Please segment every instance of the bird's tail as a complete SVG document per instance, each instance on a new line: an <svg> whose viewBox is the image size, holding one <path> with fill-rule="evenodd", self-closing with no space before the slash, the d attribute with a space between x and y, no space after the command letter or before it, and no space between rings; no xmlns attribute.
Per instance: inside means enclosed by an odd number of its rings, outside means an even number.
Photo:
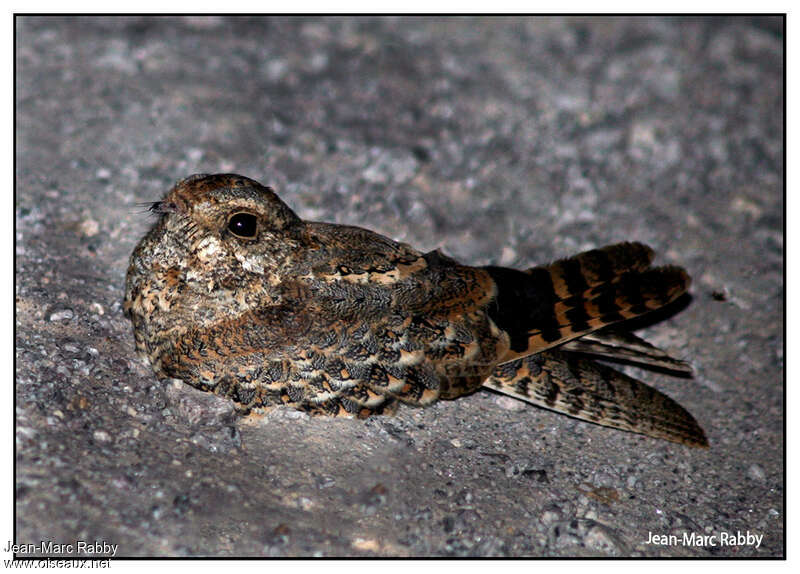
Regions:
<svg viewBox="0 0 800 574"><path fill-rule="evenodd" d="M687 291L690 281L688 274L681 268L673 266L650 267L654 252L647 246L637 243L622 243L582 253L573 257L523 271L499 267L485 267L497 286L497 295L488 308L489 315L497 326L508 334L511 348L501 359L501 363L552 348L612 324L639 316L668 304Z"/></svg>

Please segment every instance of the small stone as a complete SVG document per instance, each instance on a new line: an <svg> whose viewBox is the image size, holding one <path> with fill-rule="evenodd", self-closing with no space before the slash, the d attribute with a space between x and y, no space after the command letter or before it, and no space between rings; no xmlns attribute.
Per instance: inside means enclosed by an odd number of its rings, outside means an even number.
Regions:
<svg viewBox="0 0 800 574"><path fill-rule="evenodd" d="M381 170L379 166L372 165L363 171L362 176L364 180L370 183L377 184L384 184L387 182L388 178L385 172Z"/></svg>
<svg viewBox="0 0 800 574"><path fill-rule="evenodd" d="M328 476L320 476L316 478L316 484L317 488L321 489L326 489L335 486L336 482L335 478Z"/></svg>
<svg viewBox="0 0 800 574"><path fill-rule="evenodd" d="M759 218L762 214L763 210L754 202L744 197L739 196L734 199L731 204L731 208L734 212L747 214L748 215L755 219Z"/></svg>
<svg viewBox="0 0 800 574"><path fill-rule="evenodd" d="M97 430L93 432L93 437L95 441L103 443L108 442L111 440L109 433L103 430Z"/></svg>
<svg viewBox="0 0 800 574"><path fill-rule="evenodd" d="M351 543L355 549L363 551L378 552L380 549L380 544L377 540L371 539L367 539L357 538Z"/></svg>
<svg viewBox="0 0 800 574"><path fill-rule="evenodd" d="M510 265L514 262L517 256L516 251L512 247L508 246L504 246L502 249L500 259L500 264L505 266Z"/></svg>
<svg viewBox="0 0 800 574"><path fill-rule="evenodd" d="M98 234L100 227L99 223L95 219L91 218L86 218L79 223L78 228L79 232L86 237L92 237Z"/></svg>
<svg viewBox="0 0 800 574"><path fill-rule="evenodd" d="M495 398L495 403L502 409L514 412L518 412L526 409L527 408L524 402L507 396L500 396Z"/></svg>
<svg viewBox="0 0 800 574"><path fill-rule="evenodd" d="M617 482L615 478L609 474L604 472L597 472L594 476L593 484L598 487L611 487L615 486Z"/></svg>
<svg viewBox="0 0 800 574"><path fill-rule="evenodd" d="M306 413L298 410L287 408L281 409L275 409L273 412L277 418L281 417L292 420L308 419L311 417Z"/></svg>
<svg viewBox="0 0 800 574"><path fill-rule="evenodd" d="M317 52L311 56L309 61L312 72L319 72L323 70L327 67L329 59L327 54L323 52Z"/></svg>
<svg viewBox="0 0 800 574"><path fill-rule="evenodd" d="M176 384L174 379L172 384L165 389L166 395L170 403L169 407L174 414L191 425L215 427L224 427L229 425L234 418L234 408L232 403L219 396L197 390L181 382Z"/></svg>
<svg viewBox="0 0 800 574"><path fill-rule="evenodd" d="M111 171L106 168L101 168L97 170L95 175L98 179L102 180L106 180L110 179L111 175Z"/></svg>
<svg viewBox="0 0 800 574"><path fill-rule="evenodd" d="M474 498L471 492L466 490L462 490L458 495L456 499L456 502L461 505L467 505L471 504Z"/></svg>
<svg viewBox="0 0 800 574"><path fill-rule="evenodd" d="M505 465L504 473L506 477L510 478L520 476L528 478L536 478L537 471L529 472L528 464L525 462L510 462Z"/></svg>
<svg viewBox="0 0 800 574"><path fill-rule="evenodd" d="M562 516L559 510L553 509L547 509L540 515L540 520L544 525L548 526L553 524L561 520Z"/></svg>
<svg viewBox="0 0 800 574"><path fill-rule="evenodd" d="M203 150L199 148L191 148L187 150L187 156L190 161L196 162L201 160L204 154Z"/></svg>
<svg viewBox="0 0 800 574"><path fill-rule="evenodd" d="M74 313L72 309L67 308L63 309L57 310L51 313L49 317L49 321L53 322L64 321L69 321L74 317Z"/></svg>
<svg viewBox="0 0 800 574"><path fill-rule="evenodd" d="M763 468L758 464L753 463L748 469L747 473L748 477L754 480L758 481L762 481L766 480L766 474Z"/></svg>
<svg viewBox="0 0 800 574"><path fill-rule="evenodd" d="M279 59L273 59L266 66L266 74L269 81L274 82L282 80L289 70L289 65L285 60Z"/></svg>
<svg viewBox="0 0 800 574"><path fill-rule="evenodd" d="M596 523L589 527L584 537L584 543L587 547L609 555L617 555L625 553L626 547L622 541L611 528Z"/></svg>

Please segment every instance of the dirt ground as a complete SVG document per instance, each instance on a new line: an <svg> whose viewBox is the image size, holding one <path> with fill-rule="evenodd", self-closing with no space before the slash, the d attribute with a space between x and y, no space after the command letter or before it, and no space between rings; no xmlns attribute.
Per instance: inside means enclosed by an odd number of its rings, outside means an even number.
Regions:
<svg viewBox="0 0 800 574"><path fill-rule="evenodd" d="M16 542L25 544L94 542L117 545L114 556L498 556L781 557L784 553L784 21L772 18L285 18L159 17L91 18L17 17L16 27ZM175 181L196 172L237 172L270 185L304 218L363 225L425 250L438 248L465 263L525 267L623 239L646 242L659 252L658 262L685 266L694 277L691 302L638 333L694 364L694 380L629 368L685 406L707 431L711 446L704 451L600 427L484 392L424 409L403 408L396 417L361 421L311 419L283 408L261 417L237 418L229 403L184 386L159 383L135 353L131 327L121 311L128 256L154 219L138 204L158 200Z"/></svg>

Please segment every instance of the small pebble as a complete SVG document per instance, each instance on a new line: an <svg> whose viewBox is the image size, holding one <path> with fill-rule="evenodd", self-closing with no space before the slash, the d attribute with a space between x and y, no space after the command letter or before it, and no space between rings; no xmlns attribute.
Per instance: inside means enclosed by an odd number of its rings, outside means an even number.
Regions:
<svg viewBox="0 0 800 574"><path fill-rule="evenodd" d="M510 265L516 260L517 254L515 250L511 247L506 245L502 249L500 259L500 264L505 266Z"/></svg>
<svg viewBox="0 0 800 574"><path fill-rule="evenodd" d="M187 152L187 156L190 161L196 162L201 160L204 154L203 150L199 148L190 148Z"/></svg>
<svg viewBox="0 0 800 574"><path fill-rule="evenodd" d="M502 409L514 412L518 412L526 409L525 403L519 400L515 399L511 397L504 396L500 396L495 399L496 404Z"/></svg>
<svg viewBox="0 0 800 574"><path fill-rule="evenodd" d="M616 481L614 477L607 473L603 472L597 472L594 476L593 484L598 487L612 487L616 485Z"/></svg>
<svg viewBox="0 0 800 574"><path fill-rule="evenodd" d="M109 433L103 430L96 430L93 434L93 438L98 442L107 442L111 440Z"/></svg>
<svg viewBox="0 0 800 574"><path fill-rule="evenodd" d="M368 539L356 538L352 543L352 547L358 550L365 551L377 552L380 550L380 546L379 542L373 539Z"/></svg>
<svg viewBox="0 0 800 574"><path fill-rule="evenodd" d="M95 219L91 218L87 218L80 222L78 228L81 234L86 237L93 237L99 233L100 227L99 223Z"/></svg>
<svg viewBox="0 0 800 574"><path fill-rule="evenodd" d="M601 525L595 525L587 530L583 542L587 547L606 554L614 555L624 553L625 547L620 540L611 529Z"/></svg>
<svg viewBox="0 0 800 574"><path fill-rule="evenodd" d="M543 524L548 526L560 520L561 518L561 514L555 510L549 509L543 512L540 519Z"/></svg>
<svg viewBox="0 0 800 574"><path fill-rule="evenodd" d="M74 312L70 309L63 309L52 312L49 317L49 321L53 322L62 321L66 321L71 320L74 316Z"/></svg>
<svg viewBox="0 0 800 574"><path fill-rule="evenodd" d="M766 474L763 468L759 465L754 463L748 469L747 473L748 477L754 480L761 481L766 480Z"/></svg>

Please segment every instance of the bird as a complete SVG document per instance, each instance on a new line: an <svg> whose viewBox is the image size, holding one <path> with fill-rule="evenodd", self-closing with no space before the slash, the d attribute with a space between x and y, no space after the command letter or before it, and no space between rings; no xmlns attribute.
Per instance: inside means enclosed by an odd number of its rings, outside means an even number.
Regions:
<svg viewBox="0 0 800 574"><path fill-rule="evenodd" d="M361 227L303 220L269 187L237 174L195 174L180 181L148 209L159 217L131 254L123 310L132 323L137 351L148 361L159 379L180 379L189 385L230 399L243 416L285 404L312 415L362 418L395 412L399 405L425 406L487 389L588 422L696 447L708 447L705 432L690 413L665 394L597 359L637 364L685 376L692 373L691 367L626 330L625 323L670 304L687 292L691 279L685 270L673 265L653 266L654 250L639 242L617 243L527 269L464 265L438 250L424 252Z"/></svg>

